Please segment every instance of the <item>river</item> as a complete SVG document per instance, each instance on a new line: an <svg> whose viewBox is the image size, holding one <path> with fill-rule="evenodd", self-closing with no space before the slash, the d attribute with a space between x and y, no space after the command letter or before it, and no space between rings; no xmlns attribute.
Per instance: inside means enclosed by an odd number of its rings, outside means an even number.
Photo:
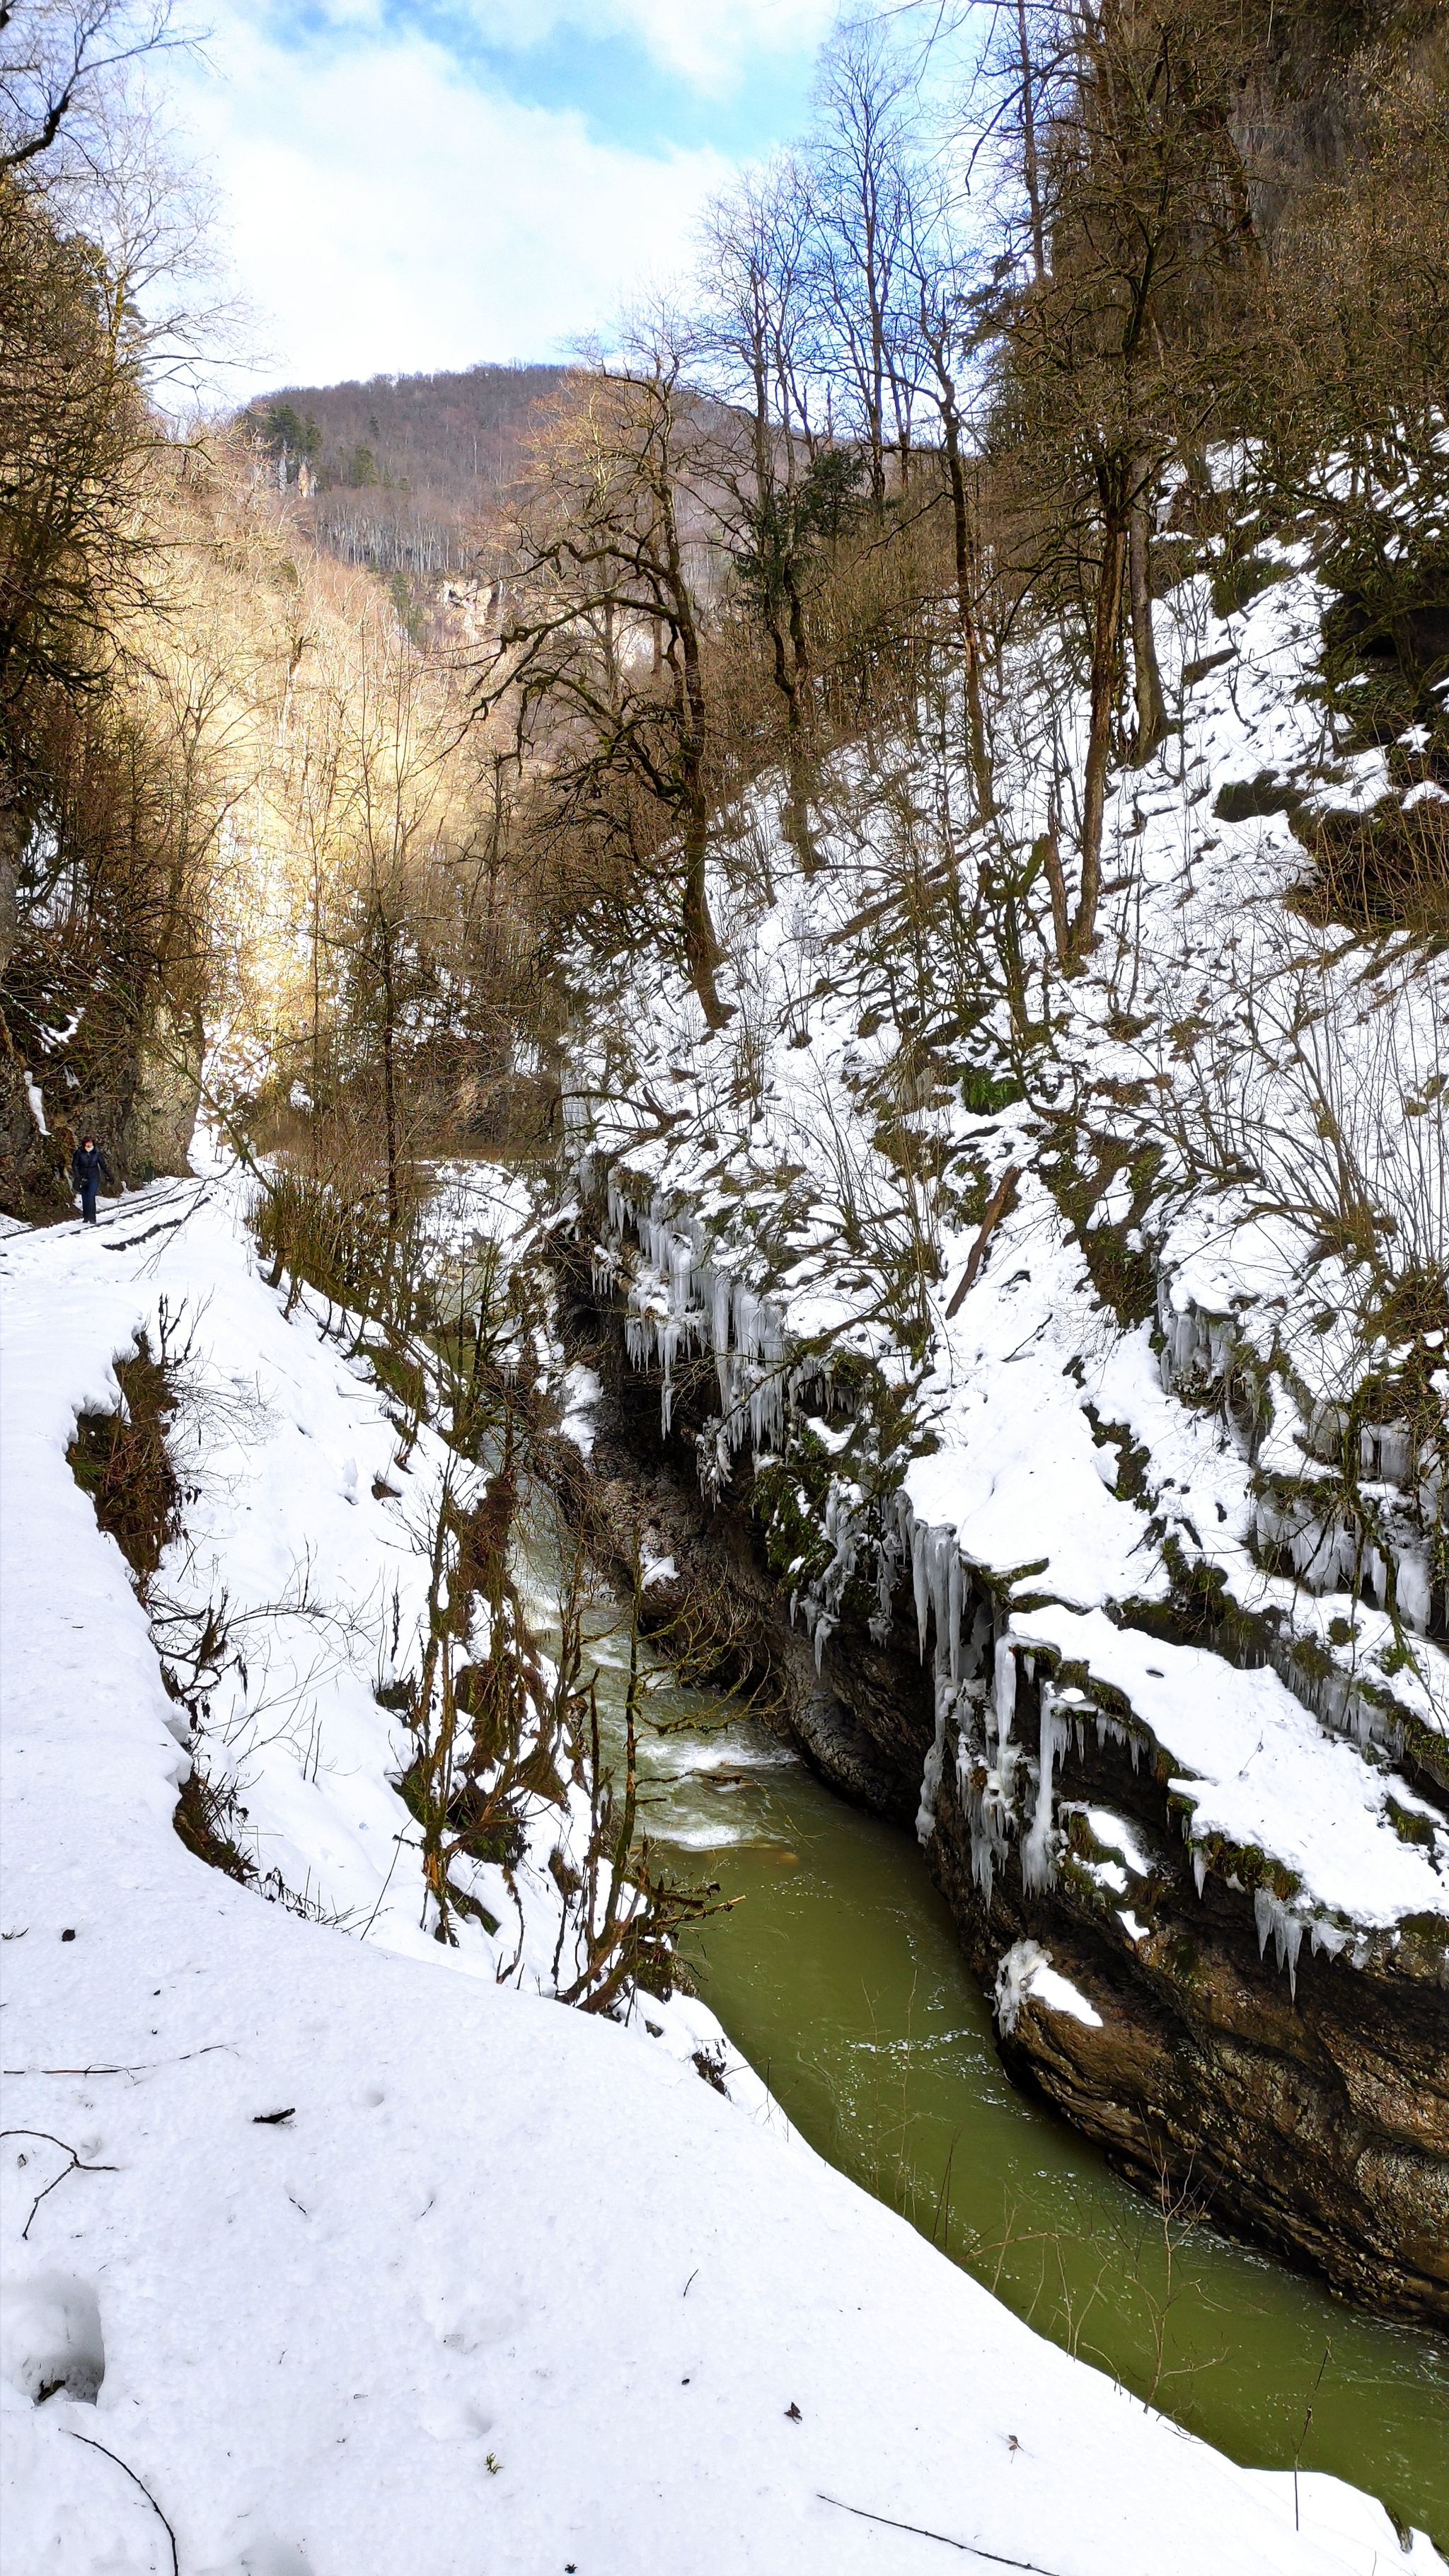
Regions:
<svg viewBox="0 0 1449 2576"><path fill-rule="evenodd" d="M959 1952L950 1916L910 1836L845 1804L758 1722L716 1699L686 1692L656 1671L640 1750L641 1826L681 1878L714 1880L735 1904L703 1926L686 1948L701 1994L802 2134L825 2158L903 2214L1033 2324L1246 2465L1327 2470L1380 2496L1395 2514L1449 2540L1449 2348L1440 2338L1354 2312L1270 2257L1229 2242L1184 2211L1159 2210L1119 2180L1092 2146L1009 2082L995 2053L988 2010ZM627 1645L603 1610L593 1622L601 1714L617 1756ZM547 1634L547 1585L538 1565L530 1608Z"/></svg>

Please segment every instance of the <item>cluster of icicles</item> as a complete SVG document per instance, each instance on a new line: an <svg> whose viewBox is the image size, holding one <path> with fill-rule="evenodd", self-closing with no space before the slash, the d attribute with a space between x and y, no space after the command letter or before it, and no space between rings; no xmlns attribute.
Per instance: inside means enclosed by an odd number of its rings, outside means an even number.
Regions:
<svg viewBox="0 0 1449 2576"><path fill-rule="evenodd" d="M987 1904L1013 1834L1018 1838L1023 1889L1030 1895L1053 1885L1064 1842L1054 1823L1054 1778L1072 1738L1082 1755L1087 1722L1130 1749L1135 1769L1141 1742L1136 1733L1072 1686L1058 1689L1045 1662L1038 1686L1039 1722L1035 1756L1016 1733L1018 1654L1028 1682L1036 1679L1036 1653L1006 1632L1000 1611L972 1583L951 1528L920 1523L903 1495L897 1505L902 1547L910 1559L921 1653L924 1660L929 1622L934 1624L935 1727L926 1761L916 1822L918 1838L925 1844L935 1828L935 1811L948 1749L948 1727L954 1725L956 1788L969 1836L973 1875Z"/></svg>
<svg viewBox="0 0 1449 2576"><path fill-rule="evenodd" d="M657 1193L642 1211L626 1196L611 1171L606 1180L607 1237L593 1249L594 1292L614 1292L624 1275L626 1237L632 1231L642 1256L626 1280L625 1347L632 1366L660 1368L661 1428L667 1438L671 1427L677 1364L682 1356L708 1349L714 1356L721 1412L698 1437L699 1474L705 1494L716 1495L728 1480L734 1458L747 1441L755 1460L783 1448L787 1425L808 1393L817 1405L831 1401L828 1365L817 1358L791 1363L783 1317L772 1299L756 1292L708 1246L703 1227L689 1214L668 1216ZM838 1623L842 1595L856 1568L862 1544L874 1545L880 1560L880 1608L871 1626L879 1639L889 1628L894 1551L865 1536L863 1498L857 1485L833 1478L825 1500L824 1533L833 1553L825 1568L791 1594L790 1621L801 1620L812 1640L818 1671L827 1638ZM586 1147L576 1168L582 1195L591 1196L594 1163Z"/></svg>
<svg viewBox="0 0 1449 2576"><path fill-rule="evenodd" d="M1443 1508L1442 1471L1433 1455L1420 1456L1404 1423L1364 1426L1359 1433L1359 1471L1370 1486L1375 1529L1343 1494L1341 1458L1347 1418L1338 1405L1319 1405L1298 1436L1305 1455L1324 1467L1322 1495L1308 1473L1293 1487L1264 1488L1253 1498L1253 1533L1260 1549L1289 1557L1297 1581L1314 1597L1366 1598L1385 1610L1392 1604L1402 1628L1420 1636L1431 1633L1433 1604L1430 1534L1438 1529ZM1400 1756L1402 1726L1338 1666L1307 1672L1293 1658L1291 1634L1267 1651L1285 1686L1329 1729ZM1158 1295L1163 1341L1160 1365L1164 1390L1170 1394L1187 1376L1225 1384L1243 1356L1230 1319L1206 1315L1191 1303L1178 1313L1165 1282ZM1250 1465L1256 1453L1256 1424L1232 1420L1228 1420Z"/></svg>
<svg viewBox="0 0 1449 2576"><path fill-rule="evenodd" d="M1069 1744L1084 1755L1087 1724L1128 1751L1135 1770L1146 1738L1074 1686L1057 1688L1050 1656L1036 1679L1037 1650L1006 1632L1002 1614L972 1581L951 1528L919 1522L904 1494L897 1499L895 1527L869 1536L858 1489L835 1481L827 1496L823 1530L833 1552L825 1570L791 1596L790 1619L801 1618L812 1638L817 1669L864 1545L876 1556L878 1606L869 1626L879 1643L890 1631L893 1593L904 1563L909 1561L922 1657L934 1625L935 1725L923 1775L916 1830L923 1843L931 1835L952 1725L957 1791L969 1835L972 1871L987 1904L1014 1834L1018 1842L1023 1889L1029 1894L1051 1888L1065 1843L1054 1819L1054 1778ZM718 1490L747 1438L756 1457L782 1446L788 1420L807 1386L818 1391L823 1371L818 1359L792 1368L781 1311L710 1252L702 1225L689 1215L668 1216L657 1194L645 1210L636 1209L610 1174L607 1184L608 1239L594 1248L595 1293L618 1288L630 1231L642 1256L628 1280L624 1339L631 1364L661 1369L661 1429L670 1432L676 1363L691 1351L713 1351L721 1413L700 1438L700 1474L706 1491ZM1305 1931L1313 1949L1342 1950L1351 1936L1260 1885L1253 1894L1260 1953L1270 1939L1296 1993L1296 1965ZM1038 1720L1035 1753L1016 1734L1018 1657L1028 1682L1037 1681ZM1170 1348L1164 1367L1192 1365L1202 1328L1193 1315ZM1208 1854L1192 1841L1190 1813L1183 1821L1199 1897L1206 1883ZM587 1194L587 1162L578 1175Z"/></svg>
<svg viewBox="0 0 1449 2576"><path fill-rule="evenodd" d="M607 1182L608 1238L594 1249L593 1276L596 1293L616 1288L620 1281L626 1232L633 1231L642 1255L627 1283L626 1352L634 1367L659 1366L661 1383L661 1426L666 1437L671 1429L676 1367L682 1356L707 1349L714 1353L721 1412L701 1443L700 1468L706 1490L717 1490L746 1439L756 1456L781 1444L787 1420L805 1384L819 1380L819 1362L794 1370L788 1362L785 1328L779 1309L709 1251L703 1227L688 1215L667 1218L658 1195L644 1211L633 1207L611 1174Z"/></svg>
<svg viewBox="0 0 1449 2576"><path fill-rule="evenodd" d="M1069 1744L1084 1758L1087 1726L1128 1751L1135 1772L1148 1738L1138 1727L1103 1709L1075 1685L1056 1686L1054 1658L1006 1631L1000 1612L972 1582L951 1528L920 1523L903 1495L897 1504L901 1549L910 1560L921 1654L924 1660L929 1625L934 1627L935 1727L924 1770L915 1830L923 1845L935 1830L937 1801L954 1726L956 1792L969 1837L972 1873L987 1905L1013 1835L1018 1841L1023 1890L1029 1895L1052 1887L1066 1842L1054 1819L1054 1779ZM1350 1945L1353 1935L1294 1900L1260 1884L1253 1893L1260 1956L1270 1938L1296 1998L1296 1965L1305 1933L1314 1952L1338 1953ZM1016 1733L1019 1677L1038 1687L1036 1752ZM1208 1849L1193 1840L1191 1812L1182 1817L1198 1896L1202 1898L1209 1866Z"/></svg>

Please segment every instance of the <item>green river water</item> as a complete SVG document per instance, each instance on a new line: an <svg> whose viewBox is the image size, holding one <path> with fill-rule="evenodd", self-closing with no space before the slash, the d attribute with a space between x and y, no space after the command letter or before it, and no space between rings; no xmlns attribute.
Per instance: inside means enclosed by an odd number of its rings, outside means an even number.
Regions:
<svg viewBox="0 0 1449 2576"><path fill-rule="evenodd" d="M1437 2337L1375 2320L1341 2305L1276 2262L1156 2209L1114 2176L1097 2151L1008 2081L994 2050L989 2012L959 1952L950 1916L910 1835L848 1807L755 1720L673 1686L655 1674L640 1751L640 1825L682 1879L716 1881L735 1907L705 1924L687 1946L701 1994L803 2135L832 2163L906 2216L1043 2333L1116 2377L1245 2465L1324 2469L1379 2495L1396 2514L1449 2542L1449 2345ZM627 1646L600 1616L594 1641L601 1709L616 1749Z"/></svg>

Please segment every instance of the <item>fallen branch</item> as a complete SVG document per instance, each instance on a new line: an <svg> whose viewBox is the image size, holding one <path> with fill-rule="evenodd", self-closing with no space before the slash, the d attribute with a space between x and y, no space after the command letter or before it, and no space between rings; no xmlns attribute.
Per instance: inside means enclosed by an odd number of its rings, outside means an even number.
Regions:
<svg viewBox="0 0 1449 2576"><path fill-rule="evenodd" d="M1021 1168L1013 1163L1008 1166L990 1199L979 1231L972 1246L963 1275L946 1308L946 1321L953 1318L976 1279L993 1232L1015 1203L1016 1188L1021 1176Z"/></svg>
<svg viewBox="0 0 1449 2576"><path fill-rule="evenodd" d="M174 2530L154 2497L135 2471L116 2455L96 2440L64 2426L60 2429L69 2436L95 2449L121 2469L139 2489L161 2521L167 2533L171 2549L173 2576L179 2576L179 2553Z"/></svg>
<svg viewBox="0 0 1449 2576"><path fill-rule="evenodd" d="M1040 2568L1036 2562L1023 2561L984 2549L976 2545L858 2507L817 2491L818 2499L861 2518L950 2546L958 2551L995 2564L1030 2571L1030 2576L1052 2576L1052 2572Z"/></svg>
<svg viewBox="0 0 1449 2576"><path fill-rule="evenodd" d="M0 2073L11 2080L36 2076L59 2077L137 2076L169 2066L191 2062L205 2055L235 2048L236 2043L210 2043L197 2050L183 2053L175 2058L140 2062L134 2065L100 2064L78 2067L2 2068Z"/></svg>
<svg viewBox="0 0 1449 2576"><path fill-rule="evenodd" d="M27 2136L54 2144L72 2160L59 2174L36 2195L22 2232L22 2241L28 2240L29 2228L41 2203L72 2171L93 2172L114 2172L119 2169L110 2165L86 2164L73 2148L50 2133L39 2132L27 2127L14 2127L0 2131L0 2138Z"/></svg>
<svg viewBox="0 0 1449 2576"><path fill-rule="evenodd" d="M104 1247L108 1252L119 1253L151 1240L163 1233L178 1230L188 1219L184 1216L159 1222L137 1235L131 1236L113 1244L108 1242Z"/></svg>

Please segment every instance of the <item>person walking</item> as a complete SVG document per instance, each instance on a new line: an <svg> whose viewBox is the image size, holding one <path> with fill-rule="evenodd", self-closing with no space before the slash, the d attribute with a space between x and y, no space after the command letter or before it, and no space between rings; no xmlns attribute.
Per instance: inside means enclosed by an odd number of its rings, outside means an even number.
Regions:
<svg viewBox="0 0 1449 2576"><path fill-rule="evenodd" d="M84 1221L93 1225L97 1223L96 1204L97 1192L102 1179L109 1185L113 1185L113 1177L105 1157L93 1138L88 1135L82 1138L72 1155L70 1169L73 1191L80 1197Z"/></svg>

